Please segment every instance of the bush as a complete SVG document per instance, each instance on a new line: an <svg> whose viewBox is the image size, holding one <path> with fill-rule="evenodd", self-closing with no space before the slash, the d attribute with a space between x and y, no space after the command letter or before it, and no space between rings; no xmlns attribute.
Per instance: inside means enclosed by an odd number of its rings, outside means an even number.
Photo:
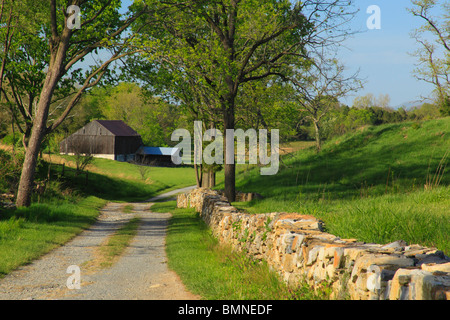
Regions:
<svg viewBox="0 0 450 320"><path fill-rule="evenodd" d="M10 135L6 135L2 140L3 143L7 145L13 146L13 145L17 147L21 147L23 146L22 143L21 135L17 134L13 135L14 134L8 134Z"/></svg>
<svg viewBox="0 0 450 320"><path fill-rule="evenodd" d="M52 154L59 154L59 146L62 140L64 140L64 134L62 133L53 133L51 134L46 136L44 140L42 145L42 149L44 153Z"/></svg>
<svg viewBox="0 0 450 320"><path fill-rule="evenodd" d="M13 156L1 150L0 151L0 193L7 193L14 192L17 188L20 177L23 161L24 157L22 153L17 153Z"/></svg>

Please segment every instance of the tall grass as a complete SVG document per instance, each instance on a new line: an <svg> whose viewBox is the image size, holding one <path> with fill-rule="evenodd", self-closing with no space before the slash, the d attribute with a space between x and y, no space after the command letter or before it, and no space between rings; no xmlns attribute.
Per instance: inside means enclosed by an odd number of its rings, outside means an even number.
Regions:
<svg viewBox="0 0 450 320"><path fill-rule="evenodd" d="M442 158L437 167L433 175L428 170L425 186L424 184L425 189L432 189L439 186L441 183L442 179L444 175L447 164L447 159L449 152L450 151L447 151Z"/></svg>
<svg viewBox="0 0 450 320"><path fill-rule="evenodd" d="M327 231L344 238L355 238L368 242L385 243L401 239L411 243L417 243L429 246L435 246L450 255L450 176L446 170L450 145L450 117L441 119L422 122L415 122L369 127L360 132L348 134L331 140L324 144L322 152L318 154L312 149L303 150L283 157L279 172L276 176L260 176L258 168L250 169L242 166L237 175L237 190L248 192L257 192L263 195L264 199L245 203L234 203L239 209L252 213L280 212L297 212L315 215L326 223Z"/></svg>
<svg viewBox="0 0 450 320"><path fill-rule="evenodd" d="M28 208L12 209L0 211L0 277L10 272L19 266L28 263L55 248L65 243L93 223L98 215L98 211L106 202L105 200L93 197L88 197L76 203L62 202L51 204L34 204Z"/></svg>

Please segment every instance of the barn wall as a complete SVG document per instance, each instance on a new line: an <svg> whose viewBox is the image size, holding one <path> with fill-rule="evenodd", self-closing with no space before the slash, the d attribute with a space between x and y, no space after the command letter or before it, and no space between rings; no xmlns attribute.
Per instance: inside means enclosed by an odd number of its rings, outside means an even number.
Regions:
<svg viewBox="0 0 450 320"><path fill-rule="evenodd" d="M114 153L117 155L127 155L136 153L136 152L142 145L142 141L140 136L127 136L123 137L119 136L115 136L115 144Z"/></svg>
<svg viewBox="0 0 450 320"><path fill-rule="evenodd" d="M140 136L116 136L96 121L93 121L77 131L72 135L67 138L60 143L60 152L68 154L77 154L75 153L98 155L112 155L107 157L115 160L124 161L132 160L136 151L142 146L142 140Z"/></svg>
<svg viewBox="0 0 450 320"><path fill-rule="evenodd" d="M71 153L94 154L114 154L114 136L108 136L104 135L100 136L86 135L72 135L66 139L61 142L60 147L60 152L65 153Z"/></svg>
<svg viewBox="0 0 450 320"><path fill-rule="evenodd" d="M85 126L74 133L73 135L77 135L96 136L113 136L113 134L97 122L94 121L89 123Z"/></svg>

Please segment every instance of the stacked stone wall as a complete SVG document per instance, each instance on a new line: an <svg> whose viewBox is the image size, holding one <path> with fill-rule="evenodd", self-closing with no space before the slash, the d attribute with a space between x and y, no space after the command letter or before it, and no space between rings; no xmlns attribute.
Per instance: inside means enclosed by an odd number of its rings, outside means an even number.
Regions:
<svg viewBox="0 0 450 320"><path fill-rule="evenodd" d="M238 212L220 192L202 188L177 196L177 206L181 208L194 207L220 242L230 245L236 250L245 252L259 260L265 260L289 285L296 286L302 281L307 281L312 287L317 288L325 282L332 288L331 299L370 300L450 300L450 259L440 250L413 244L409 245L402 241L398 241L385 245L361 242L355 239L343 239L325 232L321 221L312 216L290 213L248 214Z"/></svg>

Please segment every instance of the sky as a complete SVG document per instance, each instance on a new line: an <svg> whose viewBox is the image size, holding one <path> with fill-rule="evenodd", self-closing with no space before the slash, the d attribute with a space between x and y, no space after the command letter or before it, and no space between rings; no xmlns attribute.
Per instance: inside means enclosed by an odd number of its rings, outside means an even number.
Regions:
<svg viewBox="0 0 450 320"><path fill-rule="evenodd" d="M366 81L363 89L356 93L356 97L371 93L377 97L381 94L389 94L391 101L391 106L395 107L405 102L419 100L423 97L428 97L434 88L425 82L416 80L413 73L417 58L409 54L420 48L416 41L409 35L413 30L423 25L422 19L416 17L407 11L407 7L412 8L411 0L358 0L354 2L360 11L351 23L352 29L363 31L346 40L344 44L346 48L342 48L339 54L340 59L344 64L349 72L360 70L360 77ZM381 29L368 29L367 21L372 14L366 12L370 5L376 5L380 8L381 18ZM342 102L352 105L354 96L350 96Z"/></svg>

